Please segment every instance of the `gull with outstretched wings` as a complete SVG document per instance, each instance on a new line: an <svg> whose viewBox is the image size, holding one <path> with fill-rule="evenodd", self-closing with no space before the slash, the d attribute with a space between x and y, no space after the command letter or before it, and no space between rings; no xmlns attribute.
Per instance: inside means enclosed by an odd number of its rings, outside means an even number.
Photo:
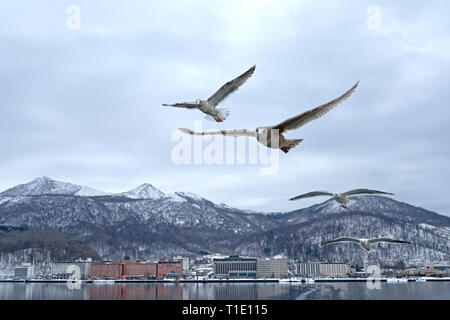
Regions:
<svg viewBox="0 0 450 320"><path fill-rule="evenodd" d="M256 66L253 66L243 74L225 84L215 93L211 97L206 100L198 99L194 102L187 102L171 104L163 104L163 106L168 106L191 109L198 109L204 113L207 114L206 118L211 120L212 119L218 122L223 122L227 118L229 114L229 110L217 108L217 105L223 101L227 97L234 92L250 78L255 70Z"/></svg>
<svg viewBox="0 0 450 320"><path fill-rule="evenodd" d="M353 195L364 194L376 194L395 195L392 193L382 191L366 189L355 189L345 192L337 192L319 191L315 191L306 193L289 199L291 201L312 197L319 196L332 196L335 200L341 204L343 208L347 208L348 201L347 196Z"/></svg>
<svg viewBox="0 0 450 320"><path fill-rule="evenodd" d="M309 122L322 116L340 103L348 98L356 89L359 83L359 80L352 88L339 97L327 103L288 119L276 125L255 128L257 130L247 129L225 130L206 132L196 132L183 128L179 128L182 132L193 135L217 135L221 134L227 136L231 136L235 137L240 136L245 136L256 137L257 141L270 148L279 149L286 153L291 149L298 145L304 139L286 139L283 134L291 130L298 129Z"/></svg>
<svg viewBox="0 0 450 320"><path fill-rule="evenodd" d="M371 248L371 244L376 243L382 242L395 243L407 244L411 244L411 242L407 241L391 239L392 238L384 238L366 239L362 239L346 237L341 237L330 241L324 242L323 241L322 245L338 243L343 242L352 242L357 243L366 250L369 251Z"/></svg>

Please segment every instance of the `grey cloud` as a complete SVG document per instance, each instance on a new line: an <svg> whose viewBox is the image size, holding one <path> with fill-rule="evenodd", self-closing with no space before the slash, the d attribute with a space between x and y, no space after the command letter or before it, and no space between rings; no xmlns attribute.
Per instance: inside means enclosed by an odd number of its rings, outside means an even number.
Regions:
<svg viewBox="0 0 450 320"><path fill-rule="evenodd" d="M382 13L381 30L374 32L366 28L368 1L337 1L332 6L318 1L301 3L297 1L264 3L252 8L238 2L212 2L195 1L177 6L177 2L138 2L132 7L119 2L79 2L82 12L82 25L80 31L68 31L65 24L67 2L35 4L30 1L1 4L0 59L1 108L0 127L0 188L4 189L43 175L108 191L123 191L147 181L165 191L189 190L215 201L242 208L269 211L289 210L311 204L317 200L292 203L286 200L295 194L313 189L343 190L361 186L388 190L398 194L395 198L450 215L448 158L450 151L447 139L450 133L446 120L450 116L448 107L449 59L446 50L449 5L443 1L432 6L417 2L377 1ZM306 140L287 155L280 154L280 171L275 176L260 176L258 166L176 166L170 161L171 135L177 127L192 127L195 120L202 120L204 129L247 128L272 124L332 99L346 90L359 78L361 83L354 95L327 115L288 135ZM223 104L232 110L229 119L221 125L206 121L200 112L164 108L160 104L208 97L221 85L254 64L258 65L255 74L239 91Z"/></svg>

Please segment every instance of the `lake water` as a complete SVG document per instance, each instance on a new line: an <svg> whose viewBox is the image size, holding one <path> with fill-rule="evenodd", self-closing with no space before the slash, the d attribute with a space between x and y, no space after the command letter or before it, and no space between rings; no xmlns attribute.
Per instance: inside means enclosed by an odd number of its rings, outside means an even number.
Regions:
<svg viewBox="0 0 450 320"><path fill-rule="evenodd" d="M75 288L71 289L64 283L16 283L0 282L0 300L52 300L56 299L83 300L111 300L118 299L125 300L129 299L134 300L142 299L153 300L238 300L243 299L248 300L265 299L302 300L331 299L335 300L344 299L375 299L420 300L427 299L450 300L450 282L430 282L418 283L414 282L402 283L379 283L379 288L369 288L367 283L361 282L321 283L308 284L302 283L182 283L102 284L89 284L83 283L79 289Z"/></svg>

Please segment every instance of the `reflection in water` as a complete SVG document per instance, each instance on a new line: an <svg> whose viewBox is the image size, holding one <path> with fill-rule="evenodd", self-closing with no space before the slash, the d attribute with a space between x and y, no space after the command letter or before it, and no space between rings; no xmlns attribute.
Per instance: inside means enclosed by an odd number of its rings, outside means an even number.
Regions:
<svg viewBox="0 0 450 320"><path fill-rule="evenodd" d="M69 289L66 283L16 283L0 282L0 300L50 300L57 299L80 300L136 300L140 299L153 300L210 300L233 300L282 299L290 300L301 299L321 300L326 299L387 299L391 300L410 299L450 299L450 282L396 283L381 283L379 289L371 289L363 282L317 283L313 284L287 283L175 283L91 284L82 284L80 289Z"/></svg>
<svg viewBox="0 0 450 320"><path fill-rule="evenodd" d="M120 284L91 285L87 285L89 288L90 299L95 300L138 300L142 299L153 300L183 300L183 289L181 285L163 283L161 284L130 284L118 283Z"/></svg>

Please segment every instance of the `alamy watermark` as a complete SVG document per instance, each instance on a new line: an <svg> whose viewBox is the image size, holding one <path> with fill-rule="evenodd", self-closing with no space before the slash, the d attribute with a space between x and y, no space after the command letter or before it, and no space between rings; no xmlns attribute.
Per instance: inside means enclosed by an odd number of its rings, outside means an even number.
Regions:
<svg viewBox="0 0 450 320"><path fill-rule="evenodd" d="M237 137L219 134L215 135L191 135L184 133L179 130L174 130L171 136L171 141L176 142L171 151L171 159L174 164L179 165L197 165L201 164L212 165L261 165L260 172L263 175L272 175L277 173L279 169L279 154L280 150L269 148L257 141L256 137L242 136ZM203 132L201 121L194 121L194 132ZM278 145L276 140L272 145Z"/></svg>
<svg viewBox="0 0 450 320"><path fill-rule="evenodd" d="M368 274L367 281L367 288L370 289L381 289L381 270L379 266L377 265L369 265L366 270L367 276Z"/></svg>
<svg viewBox="0 0 450 320"><path fill-rule="evenodd" d="M80 29L81 25L81 10L79 6L77 5L69 5L66 11L69 16L67 17L66 24L68 29L71 30Z"/></svg>
<svg viewBox="0 0 450 320"><path fill-rule="evenodd" d="M70 274L66 283L69 290L77 289L81 289L81 270L79 266L74 264L73 265L69 265L66 270L66 274Z"/></svg>
<svg viewBox="0 0 450 320"><path fill-rule="evenodd" d="M368 16L366 23L368 29L371 30L377 30L381 29L381 10L379 6L376 5L372 5L367 8L366 12Z"/></svg>

